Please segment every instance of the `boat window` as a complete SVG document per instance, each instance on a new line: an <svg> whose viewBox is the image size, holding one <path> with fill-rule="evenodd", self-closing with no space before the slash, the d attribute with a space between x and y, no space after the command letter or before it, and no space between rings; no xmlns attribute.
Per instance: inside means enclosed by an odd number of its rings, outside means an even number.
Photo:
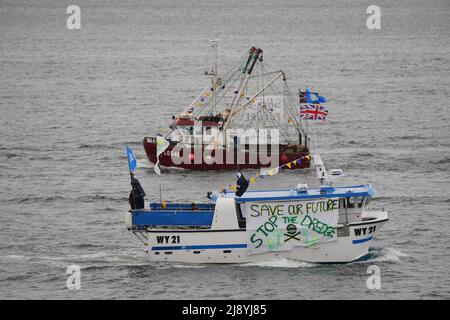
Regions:
<svg viewBox="0 0 450 320"><path fill-rule="evenodd" d="M345 199L340 199L339 202L339 208L346 208L346 204Z"/></svg>
<svg viewBox="0 0 450 320"><path fill-rule="evenodd" d="M361 208L363 205L365 198L366 197L358 197L357 196L356 201L358 205L358 208Z"/></svg>
<svg viewBox="0 0 450 320"><path fill-rule="evenodd" d="M368 197L366 197L364 207L367 208L369 206L370 202L370 198Z"/></svg>
<svg viewBox="0 0 450 320"><path fill-rule="evenodd" d="M239 228L242 229L246 228L246 218L243 216L240 204L236 203L236 210L238 222Z"/></svg>
<svg viewBox="0 0 450 320"><path fill-rule="evenodd" d="M347 208L354 208L355 206L355 199L354 197L350 197L348 198L347 199Z"/></svg>

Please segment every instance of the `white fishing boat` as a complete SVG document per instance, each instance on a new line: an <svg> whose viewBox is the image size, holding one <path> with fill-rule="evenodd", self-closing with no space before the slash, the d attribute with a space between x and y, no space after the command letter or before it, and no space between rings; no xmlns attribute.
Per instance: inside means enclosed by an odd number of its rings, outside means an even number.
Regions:
<svg viewBox="0 0 450 320"><path fill-rule="evenodd" d="M150 203L148 208L126 212L126 227L144 243L150 260L195 263L243 263L264 261L283 258L318 263L343 263L357 260L367 255L374 237L388 219L388 213L383 209L371 209L370 200L375 192L371 184L350 186L333 186L332 181L342 175L342 170L333 170L328 173L319 155L312 156L320 185L309 188L306 184L297 184L293 189L277 190L260 190L246 191L242 195L237 192L224 190L208 194L210 202L201 204Z"/></svg>

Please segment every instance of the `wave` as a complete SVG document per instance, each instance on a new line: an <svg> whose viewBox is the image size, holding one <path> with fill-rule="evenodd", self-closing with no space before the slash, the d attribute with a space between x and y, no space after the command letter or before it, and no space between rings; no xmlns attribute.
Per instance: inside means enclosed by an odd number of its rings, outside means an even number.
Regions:
<svg viewBox="0 0 450 320"><path fill-rule="evenodd" d="M440 160L434 161L430 161L429 164L435 165L446 164L444 165L449 165L450 163L450 158L445 158Z"/></svg>
<svg viewBox="0 0 450 320"><path fill-rule="evenodd" d="M56 195L47 197L43 196L31 197L18 197L10 198L3 201L6 203L28 204L43 203L50 203L60 201L73 201L87 203L94 201L102 200L112 202L124 202L127 200L127 196L118 196L116 197L96 194L95 195L83 196L78 197L74 198Z"/></svg>
<svg viewBox="0 0 450 320"><path fill-rule="evenodd" d="M51 196L49 197L33 197L17 198L19 197L9 199L4 202L8 202L24 204L40 202L45 202L45 203L63 200L66 198L62 196Z"/></svg>
<svg viewBox="0 0 450 320"><path fill-rule="evenodd" d="M11 158L18 157L19 155L15 153L11 152L7 152L9 153L4 154L5 157L9 159Z"/></svg>
<svg viewBox="0 0 450 320"><path fill-rule="evenodd" d="M376 156L375 154L368 152L359 152L355 154L355 156L360 157L369 157L371 158Z"/></svg>
<svg viewBox="0 0 450 320"><path fill-rule="evenodd" d="M384 201L398 203L409 203L407 204L416 203L416 202L421 203L421 204L431 202L429 203L450 202L450 199L442 198L441 198L437 196L428 196L424 195L419 197L411 196L380 196L374 197L372 201L380 201L380 202Z"/></svg>
<svg viewBox="0 0 450 320"><path fill-rule="evenodd" d="M113 147L114 146L109 146L102 144L91 144L93 145L87 144L82 144L78 146L78 149L108 149Z"/></svg>
<svg viewBox="0 0 450 320"><path fill-rule="evenodd" d="M78 149L98 149L102 150L111 149L116 149L125 150L125 146L127 145L133 147L141 147L143 142L139 141L126 141L124 142L120 142L109 144L104 144L106 143L101 144L97 143L93 144L89 144L83 143L78 146Z"/></svg>
<svg viewBox="0 0 450 320"><path fill-rule="evenodd" d="M280 268L308 268L312 267L317 266L317 264L301 261L293 260L282 258L283 259L271 260L264 261L258 262L254 262L242 264L239 266L244 267L259 267Z"/></svg>
<svg viewBox="0 0 450 320"><path fill-rule="evenodd" d="M30 278L33 276L30 274L22 274L18 275L15 275L9 276L2 280L7 281L22 281Z"/></svg>
<svg viewBox="0 0 450 320"><path fill-rule="evenodd" d="M94 253L77 255L55 256L48 256L30 257L28 261L31 261L48 264L62 268L66 268L70 265L79 265L81 270L92 270L110 268L120 268L139 267L143 266L145 267L150 265L148 261L139 255L125 255L109 253L104 251Z"/></svg>
<svg viewBox="0 0 450 320"><path fill-rule="evenodd" d="M191 269L189 268L195 269L199 269L207 267L204 265L193 265L195 264L188 265L180 264L176 264L171 266L174 268L181 269Z"/></svg>
<svg viewBox="0 0 450 320"><path fill-rule="evenodd" d="M0 150L4 150L17 151L38 152L47 152L54 151L53 149L45 148L39 148L28 146L12 146L10 147L0 147Z"/></svg>
<svg viewBox="0 0 450 320"><path fill-rule="evenodd" d="M0 261L5 262L15 261L15 262L24 260L28 260L29 258L30 257L20 255L16 255L12 254L10 255L8 255L0 256Z"/></svg>
<svg viewBox="0 0 450 320"><path fill-rule="evenodd" d="M136 256L132 255L119 254L115 254L102 251L101 252L97 252L93 253L78 255L70 255L66 257L61 257L58 259L65 260L77 260L83 262L108 262L125 262L132 261L136 260Z"/></svg>
<svg viewBox="0 0 450 320"><path fill-rule="evenodd" d="M411 256L398 250L394 248L391 248L381 249L374 248L370 250L369 251L368 255L367 255L357 262L363 263L384 262L389 262L396 263L400 262L405 259L411 257Z"/></svg>
<svg viewBox="0 0 450 320"><path fill-rule="evenodd" d="M85 243L79 243L81 244L77 244L73 247L78 248L106 248L109 246L99 244Z"/></svg>
<svg viewBox="0 0 450 320"><path fill-rule="evenodd" d="M147 159L143 159L141 160L137 160L137 168L152 169L154 168L154 164L152 163Z"/></svg>
<svg viewBox="0 0 450 320"><path fill-rule="evenodd" d="M34 157L27 158L32 161L41 160L53 160L53 157L49 156L44 156L38 157L32 156Z"/></svg>
<svg viewBox="0 0 450 320"><path fill-rule="evenodd" d="M393 140L427 140L427 138L423 136L409 135L404 135L402 136L392 137Z"/></svg>
<svg viewBox="0 0 450 320"><path fill-rule="evenodd" d="M127 196L116 197L103 195L96 194L94 195L87 196L83 196L70 200L74 200L82 202L88 202L100 200L110 201L119 202L119 201L122 202L127 200L128 199Z"/></svg>

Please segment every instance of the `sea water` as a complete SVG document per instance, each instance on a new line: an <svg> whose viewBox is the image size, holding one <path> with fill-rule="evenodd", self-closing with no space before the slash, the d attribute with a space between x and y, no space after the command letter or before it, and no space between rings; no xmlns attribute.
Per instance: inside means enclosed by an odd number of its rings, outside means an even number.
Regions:
<svg viewBox="0 0 450 320"><path fill-rule="evenodd" d="M134 0L95 1L73 0L81 8L81 30L69 30L66 25L68 2L3 0L0 5L1 44L0 53L0 229L0 298L103 299L324 299L450 298L449 262L450 186L449 96L450 90L450 6L448 1L376 1L381 11L381 30L369 30L366 24L368 3L354 0L336 1L261 0L233 1L185 0L138 1ZM372 183L377 192L371 206L389 210L390 220L377 235L366 258L355 263L328 265L282 260L236 265L197 265L148 262L142 243L126 230L124 220L130 183L124 148L128 145L134 149L138 159L137 176L145 189L148 200L159 201L159 185L165 200L182 202L206 201L206 193L234 181L235 172L196 172L164 169L160 178L146 159L142 144L143 136L152 136L176 114L188 106L209 81L202 73L209 70L213 55L207 38L219 41L219 73L228 69L254 45L264 50L264 62L268 70L284 70L293 94L306 86L326 97L329 114L326 123L310 125L316 132L318 149L329 168L342 168L346 176L338 184ZM299 183L313 184L314 172L292 170L258 181L252 188L293 188ZM81 290L68 290L68 266L79 266ZM371 265L380 267L381 289L369 289L367 285Z"/></svg>

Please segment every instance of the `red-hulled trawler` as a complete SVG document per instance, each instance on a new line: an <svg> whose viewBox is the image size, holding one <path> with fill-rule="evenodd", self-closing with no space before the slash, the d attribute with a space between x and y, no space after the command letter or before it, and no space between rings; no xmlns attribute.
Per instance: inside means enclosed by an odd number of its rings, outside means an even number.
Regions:
<svg viewBox="0 0 450 320"><path fill-rule="evenodd" d="M246 56L236 66L219 78L217 68L217 41L212 41L215 57L211 72L204 73L211 77L211 82L179 116L173 116L171 124L166 128L162 128L157 136L165 142L162 150L157 137L145 137L143 143L148 159L155 164L158 159L161 166L198 170L243 169L250 168L275 167L309 155L307 130L300 119L297 98L290 94L284 71L267 72L263 63L263 50L252 47ZM291 168L303 168L311 166L306 158Z"/></svg>

